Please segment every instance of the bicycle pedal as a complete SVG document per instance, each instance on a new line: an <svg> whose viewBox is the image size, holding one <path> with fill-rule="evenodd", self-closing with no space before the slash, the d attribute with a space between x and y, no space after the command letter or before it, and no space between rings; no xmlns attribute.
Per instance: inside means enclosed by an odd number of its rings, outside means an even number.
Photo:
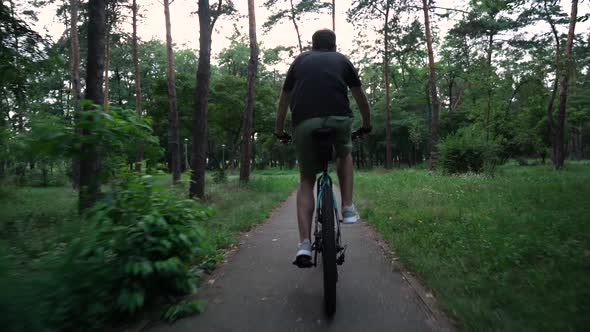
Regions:
<svg viewBox="0 0 590 332"><path fill-rule="evenodd" d="M345 260L345 256L343 252L342 254L338 256L336 261L338 265L343 265L343 264Z"/></svg>
<svg viewBox="0 0 590 332"><path fill-rule="evenodd" d="M312 261L311 257L305 256L298 256L294 262L293 261L293 265L295 265L300 268L309 268L315 265L314 264Z"/></svg>
<svg viewBox="0 0 590 332"><path fill-rule="evenodd" d="M342 246L339 245L337 249L337 257L336 261L338 265L342 265L344 263L345 259L345 254L347 247L346 245Z"/></svg>

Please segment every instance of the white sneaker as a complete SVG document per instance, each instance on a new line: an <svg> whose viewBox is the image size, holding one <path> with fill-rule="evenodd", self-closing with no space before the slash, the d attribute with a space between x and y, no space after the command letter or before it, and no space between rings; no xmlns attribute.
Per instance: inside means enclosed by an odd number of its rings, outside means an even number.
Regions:
<svg viewBox="0 0 590 332"><path fill-rule="evenodd" d="M311 251L312 247L311 243L309 239L306 239L298 245L298 250L296 256L296 257L303 256L307 256L311 257L312 255Z"/></svg>
<svg viewBox="0 0 590 332"><path fill-rule="evenodd" d="M311 258L312 245L309 239L306 239L298 245L298 249L295 261L292 263L300 268L308 268L313 266L312 257Z"/></svg>
<svg viewBox="0 0 590 332"><path fill-rule="evenodd" d="M354 205L355 204L352 205L347 207L343 207L342 212L343 221L341 222L344 224L352 224L356 223L359 219L359 216Z"/></svg>

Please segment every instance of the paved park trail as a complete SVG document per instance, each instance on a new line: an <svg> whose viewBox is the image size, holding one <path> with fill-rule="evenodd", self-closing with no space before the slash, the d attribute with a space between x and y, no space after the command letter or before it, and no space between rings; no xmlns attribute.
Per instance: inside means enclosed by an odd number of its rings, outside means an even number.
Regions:
<svg viewBox="0 0 590 332"><path fill-rule="evenodd" d="M298 269L292 263L298 238L295 195L291 195L289 199L279 207L266 222L242 236L238 250L228 256L227 260L212 274L199 291L199 297L206 300L205 313L177 321L174 325L159 324L150 328L151 332L226 331L337 331L341 332L354 331L453 331L452 325L435 310L425 304L423 291L417 289L415 281L409 282L385 255L365 222L342 226L343 242L348 245L345 264L339 267L339 281L337 287L337 310L332 320L324 316L322 273L321 265L310 269Z"/></svg>

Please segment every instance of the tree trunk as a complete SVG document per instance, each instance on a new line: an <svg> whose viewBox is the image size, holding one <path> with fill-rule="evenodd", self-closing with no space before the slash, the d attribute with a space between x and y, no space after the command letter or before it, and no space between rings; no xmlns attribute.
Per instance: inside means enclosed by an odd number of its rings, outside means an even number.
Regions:
<svg viewBox="0 0 590 332"><path fill-rule="evenodd" d="M291 14L290 16L296 32L298 40L298 42L300 53L303 53L303 50L301 38L295 15L295 11L294 7L293 2L294 1L290 0L291 10Z"/></svg>
<svg viewBox="0 0 590 332"><path fill-rule="evenodd" d="M209 0L199 0L198 5L198 11L200 30L199 44L200 44L197 74L197 84L195 94L195 107L193 115L193 133L192 156L191 165L192 171L189 196L204 199L207 137L207 128L208 90L210 75L210 58L211 36Z"/></svg>
<svg viewBox="0 0 590 332"><path fill-rule="evenodd" d="M16 127L21 134L24 130L24 103L25 99L23 91L24 86L20 72L20 51L19 40L17 36L17 20L15 10L15 6L13 0L9 1L12 20L12 32L14 35L14 66L19 73L17 76L15 93L16 101L16 105L15 116L17 120ZM24 167L23 170L24 173Z"/></svg>
<svg viewBox="0 0 590 332"><path fill-rule="evenodd" d="M552 148L552 158L555 159L556 151L556 146L554 137L555 133L555 124L553 116L553 112L555 100L557 93L559 85L559 72L561 51L559 35L555 26L555 23L552 19L550 14L548 10L546 1L544 1L544 7L546 15L546 21L550 24L553 36L555 40L556 45L555 58L555 78L553 87L551 95L549 102L547 106L547 112L549 132L549 138Z"/></svg>
<svg viewBox="0 0 590 332"><path fill-rule="evenodd" d="M575 135L577 142L577 148L575 152L576 154L576 159L579 161L583 159L583 149L582 130L580 126L579 128L575 128Z"/></svg>
<svg viewBox="0 0 590 332"><path fill-rule="evenodd" d="M250 58L248 66L247 93L245 103L245 109L243 117L243 129L241 149L240 178L240 183L247 183L249 180L251 165L252 139L252 132L253 114L255 99L255 90L258 61L258 48L256 34L255 7L254 0L248 0L249 33L250 45Z"/></svg>
<svg viewBox="0 0 590 332"><path fill-rule="evenodd" d="M453 110L452 105L453 107L453 87L455 78L453 76L449 81L448 87L449 101L449 112L450 114Z"/></svg>
<svg viewBox="0 0 590 332"><path fill-rule="evenodd" d="M70 0L70 13L71 17L70 22L70 73L72 101L74 116L74 122L76 126L79 118L81 93L80 74L80 53L78 25L78 0ZM80 187L80 161L78 156L76 156L72 159L73 189L77 191ZM79 128L76 128L76 133L81 134Z"/></svg>
<svg viewBox="0 0 590 332"><path fill-rule="evenodd" d="M141 118L142 114L141 80L140 78L139 63L138 46L137 27L137 23L138 9L137 0L133 0L132 7L132 21L133 31L132 33L133 51L134 75L135 85L136 113L138 118ZM135 171L140 173L141 169L141 163L143 159L143 147L140 141L137 145L136 156Z"/></svg>
<svg viewBox="0 0 590 332"><path fill-rule="evenodd" d="M429 9L427 4L427 0L422 0L425 20L425 26L427 46L428 51L429 69L430 96L432 107L431 126L430 149L430 169L435 169L437 160L437 152L436 145L438 141L438 126L439 102L437 93L436 78L434 58L432 43L432 36L429 17Z"/></svg>
<svg viewBox="0 0 590 332"><path fill-rule="evenodd" d="M554 158L554 164L557 169L562 169L564 165L565 155L564 136L564 132L566 112L567 93L568 87L569 75L573 67L572 54L573 42L575 35L575 27L577 19L578 0L572 0L570 19L569 28L564 57L565 62L560 81L559 103L557 115L557 121L555 131L556 154Z"/></svg>
<svg viewBox="0 0 590 332"><path fill-rule="evenodd" d="M90 0L88 8L88 49L86 79L86 98L96 104L101 105L103 101L103 83L105 46L106 36L106 0ZM99 168L99 160L97 150L95 145L87 143L82 143L80 162L80 182L79 205L80 212L90 207L98 200L100 185L98 178ZM87 129L82 129L81 134L84 136L91 136L92 133Z"/></svg>
<svg viewBox="0 0 590 332"><path fill-rule="evenodd" d="M552 157L554 160L557 152L556 150L555 133L555 123L553 117L553 112L555 100L559 86L559 72L558 74L559 69L556 66L556 76L554 82L550 99L547 108L547 112L549 132L549 136L552 149Z"/></svg>
<svg viewBox="0 0 590 332"><path fill-rule="evenodd" d="M64 86L62 83L59 88L58 97L60 107L60 111L63 116L67 119L68 112L66 108L68 107L66 106L68 102L67 94L64 94ZM59 71L60 79L62 79L66 76L64 72L67 70L65 68L61 68ZM65 103L64 100L64 96L65 98Z"/></svg>
<svg viewBox="0 0 590 332"><path fill-rule="evenodd" d="M103 103L105 112L109 112L109 80L110 58L110 29L109 22L107 22L106 37L105 63L104 82L104 89L103 96L104 94Z"/></svg>
<svg viewBox="0 0 590 332"><path fill-rule="evenodd" d="M171 162L172 180L175 185L180 179L181 174L180 165L180 152L179 123L177 108L177 101L175 80L174 59L171 31L171 27L169 5L170 0L164 0L165 21L166 29L167 57L168 62L167 67L167 82L169 106L169 147L171 155Z"/></svg>
<svg viewBox="0 0 590 332"><path fill-rule="evenodd" d="M335 0L332 0L332 28L334 29L332 29L335 34L335 13L336 7Z"/></svg>
<svg viewBox="0 0 590 332"><path fill-rule="evenodd" d="M386 147L385 156L385 161L384 165L386 169L392 169L392 149L391 140L392 138L390 118L390 95L389 72L388 36L389 30L389 5L388 5L385 13L384 36L384 70L385 92L386 103L385 104L386 121L385 126L386 136L385 149Z"/></svg>
<svg viewBox="0 0 590 332"><path fill-rule="evenodd" d="M24 79L21 75L20 64L20 51L19 40L17 36L17 21L14 2L11 0L9 1L12 20L12 31L14 39L14 67L18 72L16 76L15 95L16 103L12 110L15 114L14 117L16 121L14 127L19 133L23 133L25 129L24 126L25 94L23 91L24 87ZM22 165L17 165L16 172L19 177L19 185L26 175L26 166Z"/></svg>
<svg viewBox="0 0 590 332"><path fill-rule="evenodd" d="M114 71L114 75L117 83L117 102L119 107L122 107L123 105L122 95L121 92L121 74L118 67L116 66Z"/></svg>
<svg viewBox="0 0 590 332"><path fill-rule="evenodd" d="M491 108L492 90L492 84L491 80L492 72L492 64L493 40L494 34L490 31L489 37L487 55L488 74L487 78L488 84L487 96L486 119L486 141L489 141L490 133Z"/></svg>

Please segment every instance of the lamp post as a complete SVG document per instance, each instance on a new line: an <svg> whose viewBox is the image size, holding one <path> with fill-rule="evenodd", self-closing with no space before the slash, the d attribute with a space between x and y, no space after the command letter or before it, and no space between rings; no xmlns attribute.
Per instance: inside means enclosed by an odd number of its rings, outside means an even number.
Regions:
<svg viewBox="0 0 590 332"><path fill-rule="evenodd" d="M188 138L186 138L184 139L185 155L185 169L187 170L189 169L188 154Z"/></svg>
<svg viewBox="0 0 590 332"><path fill-rule="evenodd" d="M227 145L223 144L221 145L222 149L222 167L224 170L225 166L224 151L226 146Z"/></svg>

